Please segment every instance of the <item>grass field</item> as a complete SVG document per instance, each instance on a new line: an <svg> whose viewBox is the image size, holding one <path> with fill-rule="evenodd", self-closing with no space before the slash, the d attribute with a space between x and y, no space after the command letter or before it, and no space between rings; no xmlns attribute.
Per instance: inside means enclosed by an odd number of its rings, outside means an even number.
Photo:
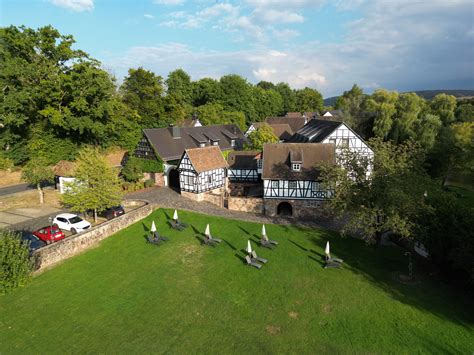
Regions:
<svg viewBox="0 0 474 355"><path fill-rule="evenodd" d="M157 210L148 218L103 241L100 246L76 257L34 278L29 285L0 298L0 353L310 353L472 353L474 349L473 310L469 301L446 286L426 277L413 284L401 284L394 276L406 269L406 258L397 247L385 247L375 250L354 239L343 239L324 230L301 229L294 226L267 225L267 234L281 244L274 250L263 249L252 243L259 255L270 260L261 270L244 266L241 259L248 239L257 240L262 225L228 220L181 211L180 219L193 225L184 232L171 231L164 221L171 211ZM345 260L343 269L323 269L321 261L327 239L331 241L332 254ZM171 240L159 247L145 243L144 236L153 218L159 230ZM207 222L211 222L211 232L225 241L215 248L201 246L196 236L203 231Z"/></svg>

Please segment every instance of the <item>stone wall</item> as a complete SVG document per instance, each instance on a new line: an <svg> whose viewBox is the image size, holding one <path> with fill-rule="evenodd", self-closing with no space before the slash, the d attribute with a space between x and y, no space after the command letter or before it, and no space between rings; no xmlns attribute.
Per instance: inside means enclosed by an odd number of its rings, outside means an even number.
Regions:
<svg viewBox="0 0 474 355"><path fill-rule="evenodd" d="M124 228L144 218L152 213L153 209L153 205L143 201L126 201L125 206L140 206L130 211L123 215L94 227L87 232L71 236L60 241L41 248L34 253L36 273L43 271L44 269L64 260L76 255L96 245L102 240L110 236Z"/></svg>
<svg viewBox="0 0 474 355"><path fill-rule="evenodd" d="M228 209L231 210L241 211L248 212L263 214L264 210L264 203L262 198L251 198L237 197L229 196L228 201Z"/></svg>
<svg viewBox="0 0 474 355"><path fill-rule="evenodd" d="M205 201L209 202L216 205L220 207L223 207L223 198L222 196L224 192L224 187L221 187L207 192L197 193L193 193L184 191L180 191L182 196L187 198L198 202Z"/></svg>
<svg viewBox="0 0 474 355"><path fill-rule="evenodd" d="M154 186L160 187L164 187L165 185L164 173L143 173L143 179L146 180L152 179L154 182Z"/></svg>
<svg viewBox="0 0 474 355"><path fill-rule="evenodd" d="M277 209L279 204L283 202L289 203L292 207L292 217L302 219L327 218L327 213L324 207L324 201L312 200L279 199L264 199L264 214L272 217L277 215Z"/></svg>

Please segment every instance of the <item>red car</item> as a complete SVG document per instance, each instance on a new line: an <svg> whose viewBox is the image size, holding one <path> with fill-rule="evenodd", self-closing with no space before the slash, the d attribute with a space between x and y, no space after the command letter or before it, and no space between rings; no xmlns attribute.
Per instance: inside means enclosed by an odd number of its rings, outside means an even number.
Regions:
<svg viewBox="0 0 474 355"><path fill-rule="evenodd" d="M65 238L65 234L61 231L57 225L52 225L54 226L50 226L44 227L38 230L33 232L32 234L36 236L41 240L47 243L48 244L58 241Z"/></svg>

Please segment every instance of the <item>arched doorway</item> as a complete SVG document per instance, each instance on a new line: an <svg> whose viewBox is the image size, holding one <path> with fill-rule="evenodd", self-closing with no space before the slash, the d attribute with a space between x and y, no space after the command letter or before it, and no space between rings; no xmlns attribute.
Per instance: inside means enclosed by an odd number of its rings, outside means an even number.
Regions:
<svg viewBox="0 0 474 355"><path fill-rule="evenodd" d="M174 168L169 171L168 178L168 186L173 189L177 191L180 191L180 185L179 172L178 170Z"/></svg>
<svg viewBox="0 0 474 355"><path fill-rule="evenodd" d="M281 202L277 207L277 215L280 216L284 216L291 217L292 215L292 206L290 203L286 202Z"/></svg>

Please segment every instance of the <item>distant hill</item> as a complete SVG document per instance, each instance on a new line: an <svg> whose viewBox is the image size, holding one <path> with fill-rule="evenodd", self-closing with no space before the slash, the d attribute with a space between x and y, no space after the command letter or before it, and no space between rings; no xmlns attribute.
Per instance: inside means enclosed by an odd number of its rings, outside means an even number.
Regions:
<svg viewBox="0 0 474 355"><path fill-rule="evenodd" d="M428 100L430 100L439 94L444 93L454 96L458 98L467 97L474 97L474 90L465 90L459 89L461 90L430 90L410 91L407 92L413 92L422 97ZM339 96L335 96L324 99L324 106L333 106Z"/></svg>

